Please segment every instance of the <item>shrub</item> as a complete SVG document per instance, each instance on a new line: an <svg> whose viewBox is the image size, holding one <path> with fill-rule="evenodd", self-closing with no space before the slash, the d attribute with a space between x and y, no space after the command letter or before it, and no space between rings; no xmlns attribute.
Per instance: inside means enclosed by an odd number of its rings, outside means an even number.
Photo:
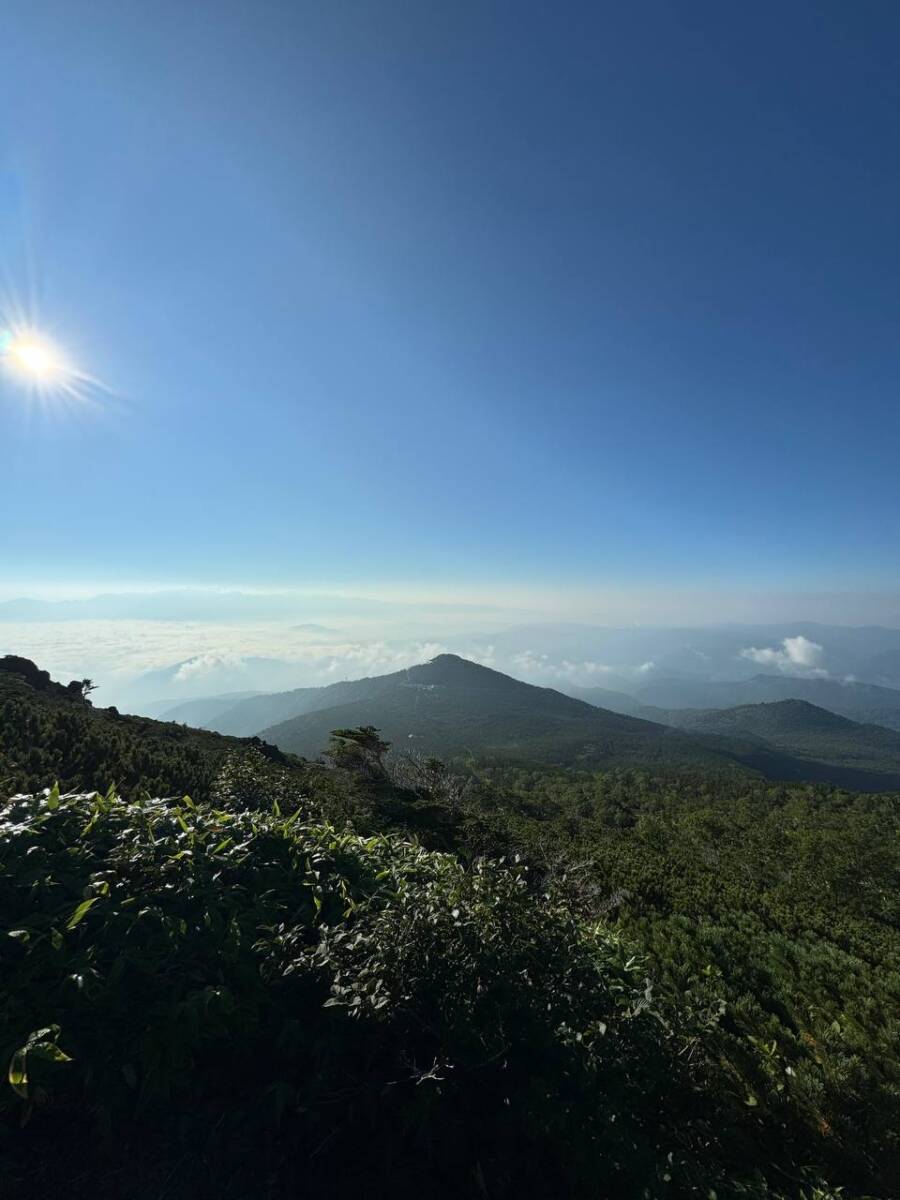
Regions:
<svg viewBox="0 0 900 1200"><path fill-rule="evenodd" d="M72 1139L93 1136L135 1195L138 1185L122 1162L205 1162L205 1179L180 1169L178 1185L225 1195L257 1194L262 1176L288 1191L316 1177L371 1194L503 1195L541 1183L548 1193L666 1195L679 1169L679 1139L662 1117L675 1087L668 1033L654 1016L644 968L611 930L584 923L548 897L535 899L516 865L462 864L399 837L340 832L297 807L291 815L145 798L124 802L112 794L15 796L0 812L0 910L4 983L0 1004L0 1048L15 1077L1 1104L11 1123L28 1122L13 1138L21 1178L40 1168L23 1165L26 1149L76 1154Z"/></svg>

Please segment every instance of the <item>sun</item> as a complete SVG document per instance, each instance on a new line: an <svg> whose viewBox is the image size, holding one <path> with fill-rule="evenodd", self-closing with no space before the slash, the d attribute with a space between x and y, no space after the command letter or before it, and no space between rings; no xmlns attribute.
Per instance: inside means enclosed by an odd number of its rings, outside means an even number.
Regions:
<svg viewBox="0 0 900 1200"><path fill-rule="evenodd" d="M0 365L9 380L19 388L28 391L35 399L51 401L55 398L85 399L90 392L93 381L77 369L66 354L48 337L34 328L21 325L4 328L0 322Z"/></svg>
<svg viewBox="0 0 900 1200"><path fill-rule="evenodd" d="M4 377L16 391L27 393L29 399L47 408L61 404L93 407L112 395L110 389L97 378L84 372L64 349L37 326L23 322L5 322L0 314L0 401L2 397Z"/></svg>
<svg viewBox="0 0 900 1200"><path fill-rule="evenodd" d="M63 368L57 354L48 345L29 338L13 339L7 350L14 368L35 379L35 381L46 380L55 372Z"/></svg>

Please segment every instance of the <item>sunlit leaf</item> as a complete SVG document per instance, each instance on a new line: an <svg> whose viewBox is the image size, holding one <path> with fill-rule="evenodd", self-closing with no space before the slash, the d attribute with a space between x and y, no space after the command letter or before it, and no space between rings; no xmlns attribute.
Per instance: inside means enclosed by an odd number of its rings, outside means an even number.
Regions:
<svg viewBox="0 0 900 1200"><path fill-rule="evenodd" d="M67 929L73 929L78 925L87 913L100 897L94 896L84 901L78 905L67 923Z"/></svg>

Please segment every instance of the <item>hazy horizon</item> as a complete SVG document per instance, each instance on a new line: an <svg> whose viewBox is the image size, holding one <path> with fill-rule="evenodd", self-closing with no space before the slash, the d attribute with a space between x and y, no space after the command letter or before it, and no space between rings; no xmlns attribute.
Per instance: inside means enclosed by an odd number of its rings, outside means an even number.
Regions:
<svg viewBox="0 0 900 1200"><path fill-rule="evenodd" d="M0 593L0 653L25 654L60 679L91 677L98 683L97 703L135 705L237 691L277 691L390 672L450 651L531 682L552 686L594 686L626 691L667 676L735 680L763 672L796 677L862 681L900 687L900 630L891 621L893 597L831 595L688 593L539 592L486 589L462 593L393 588L326 592L315 589L158 588L95 592L87 585L78 590L58 587L33 598ZM857 620L862 608L870 619Z"/></svg>

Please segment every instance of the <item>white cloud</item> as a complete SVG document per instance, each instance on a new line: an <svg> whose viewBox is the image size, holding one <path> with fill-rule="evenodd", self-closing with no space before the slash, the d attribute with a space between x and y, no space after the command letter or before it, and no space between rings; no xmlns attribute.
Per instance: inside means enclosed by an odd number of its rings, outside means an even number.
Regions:
<svg viewBox="0 0 900 1200"><path fill-rule="evenodd" d="M223 669L230 671L242 670L245 666L242 656L227 652L208 652L191 659L181 665L174 677L174 682L179 684L191 682L203 676L213 674Z"/></svg>
<svg viewBox="0 0 900 1200"><path fill-rule="evenodd" d="M821 645L810 640L801 635L783 638L780 647L760 648L750 647L740 650L740 656L763 666L774 667L782 673L797 675L824 676L828 673L823 667L824 649Z"/></svg>
<svg viewBox="0 0 900 1200"><path fill-rule="evenodd" d="M619 664L615 666L589 659L575 660L564 658L559 661L553 660L548 654L529 649L512 656L508 666L500 666L500 670L507 670L514 674L551 682L563 680L572 684L589 685L604 681L612 675L617 680L644 676L656 667L652 660L635 666Z"/></svg>
<svg viewBox="0 0 900 1200"><path fill-rule="evenodd" d="M488 668L494 668L497 663L496 647L492 644L485 646L477 646L474 648L470 648L462 652L461 656Z"/></svg>

